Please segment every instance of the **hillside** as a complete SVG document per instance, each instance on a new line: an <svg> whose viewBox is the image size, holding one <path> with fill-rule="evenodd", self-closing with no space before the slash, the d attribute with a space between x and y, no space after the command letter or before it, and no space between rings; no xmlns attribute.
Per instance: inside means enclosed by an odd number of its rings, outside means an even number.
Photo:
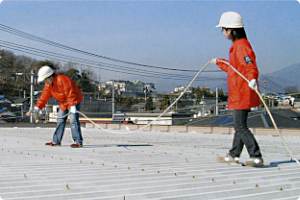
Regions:
<svg viewBox="0 0 300 200"><path fill-rule="evenodd" d="M298 86L298 89L300 89L300 63L298 63L276 71L272 73L264 74L260 74L259 79L260 86L260 90L263 94L264 92L268 93L275 93L275 94L284 92L285 87L290 86ZM226 72L222 73L220 69L220 73L206 73L200 74L199 79L203 78L203 81L195 81L193 84L194 87L209 87L214 92L216 88L223 89L224 93L228 91L227 86L227 81ZM157 88L168 88L171 92L175 86L183 85L187 85L190 81L168 81L164 80L156 83ZM165 92L169 91L165 89Z"/></svg>
<svg viewBox="0 0 300 200"><path fill-rule="evenodd" d="M266 81L266 87L268 93L268 90L273 90L279 92L284 92L284 88L288 86L298 86L299 90L300 88L300 63L298 63L276 71L272 73L261 75L259 81L261 85L261 90L262 90L264 85L263 81Z"/></svg>

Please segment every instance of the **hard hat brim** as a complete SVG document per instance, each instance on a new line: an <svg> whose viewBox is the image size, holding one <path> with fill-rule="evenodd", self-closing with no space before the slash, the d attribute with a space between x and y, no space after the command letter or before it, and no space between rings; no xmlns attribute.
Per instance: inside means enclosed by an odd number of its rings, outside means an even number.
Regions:
<svg viewBox="0 0 300 200"><path fill-rule="evenodd" d="M37 80L39 83L44 81L45 78L38 78L38 80Z"/></svg>
<svg viewBox="0 0 300 200"><path fill-rule="evenodd" d="M54 73L52 72L49 73L44 75L40 77L38 77L38 82L42 82L47 78L49 77Z"/></svg>

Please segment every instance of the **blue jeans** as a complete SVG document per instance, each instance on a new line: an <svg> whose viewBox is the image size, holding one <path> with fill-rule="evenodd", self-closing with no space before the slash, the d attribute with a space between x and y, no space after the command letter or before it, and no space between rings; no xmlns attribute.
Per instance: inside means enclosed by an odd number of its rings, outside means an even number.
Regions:
<svg viewBox="0 0 300 200"><path fill-rule="evenodd" d="M69 112L69 110L63 111L60 109L58 113L58 117L57 124L55 132L53 136L53 142L59 144L61 144L61 142L64 132L66 124L67 118L69 116L63 117L65 118L59 118L65 115ZM70 126L73 140L76 143L82 144L83 142L80 123L79 118L79 114L77 113L73 114L72 112L70 115ZM76 105L76 109L79 111L80 111L81 105L81 103L80 103Z"/></svg>
<svg viewBox="0 0 300 200"><path fill-rule="evenodd" d="M233 158L235 157L239 157L242 152L244 145L246 146L248 153L250 156L250 158L261 158L262 156L257 142L254 136L248 128L247 123L248 114L250 110L235 110L233 111L234 121L234 125L235 131L232 148L229 152L229 153Z"/></svg>

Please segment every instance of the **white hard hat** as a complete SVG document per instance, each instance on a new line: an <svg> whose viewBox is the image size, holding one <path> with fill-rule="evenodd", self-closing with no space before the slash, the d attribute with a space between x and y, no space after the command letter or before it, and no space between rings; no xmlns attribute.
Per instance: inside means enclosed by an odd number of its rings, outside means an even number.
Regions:
<svg viewBox="0 0 300 200"><path fill-rule="evenodd" d="M240 28L244 27L243 19L242 19L241 15L235 12L231 11L230 11L222 14L218 25L216 27L234 28Z"/></svg>
<svg viewBox="0 0 300 200"><path fill-rule="evenodd" d="M44 66L40 68L38 72L38 82L41 82L45 80L43 79L45 79L52 75L54 72L49 66Z"/></svg>

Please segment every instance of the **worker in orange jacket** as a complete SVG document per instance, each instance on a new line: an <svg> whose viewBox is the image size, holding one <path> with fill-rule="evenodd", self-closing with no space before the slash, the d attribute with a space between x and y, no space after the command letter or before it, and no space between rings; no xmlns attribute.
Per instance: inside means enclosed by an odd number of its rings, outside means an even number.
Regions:
<svg viewBox="0 0 300 200"><path fill-rule="evenodd" d="M226 38L232 41L232 45L229 52L229 61L224 59L213 59L213 62L219 66L223 71L227 72L228 89L229 93L228 100L228 108L233 109L235 133L232 147L227 156L217 158L217 162L238 163L239 158L245 144L250 156L249 160L243 163L243 165L250 166L263 166L263 161L259 146L254 136L248 128L247 123L248 114L251 108L260 106L260 101L259 97L255 92L258 88L258 75L259 73L257 67L255 54L247 38L244 28L244 24L241 16L235 12L226 12L222 14L219 24L215 27L222 27L222 32ZM249 80L249 83L246 81L229 66L219 60L227 61L231 65L244 76Z"/></svg>
<svg viewBox="0 0 300 200"><path fill-rule="evenodd" d="M69 77L62 75L56 75L52 69L48 66L44 66L39 69L38 76L38 82L44 81L45 85L42 93L40 97L36 103L33 110L36 114L43 108L50 99L52 97L59 102L59 108L57 124L55 132L53 136L52 142L47 143L44 145L53 146L60 146L62 138L64 133L67 117L68 111L70 118L70 126L72 135L74 142L71 146L72 148L82 147L83 140L81 130L79 119L79 114L75 111L80 110L83 98L82 94L80 90L76 85ZM27 115L30 115L32 111L28 111Z"/></svg>

